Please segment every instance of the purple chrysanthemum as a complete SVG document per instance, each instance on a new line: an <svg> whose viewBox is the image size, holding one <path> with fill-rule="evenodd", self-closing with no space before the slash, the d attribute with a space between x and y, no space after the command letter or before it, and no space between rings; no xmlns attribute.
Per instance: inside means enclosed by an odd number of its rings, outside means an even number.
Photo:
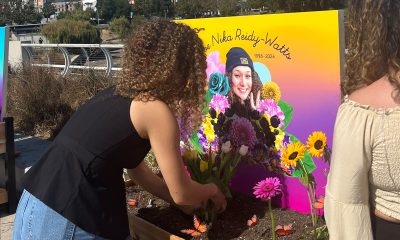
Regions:
<svg viewBox="0 0 400 240"><path fill-rule="evenodd" d="M266 178L266 179L259 182L253 187L254 191L253 193L256 197L257 198L268 200L277 195L281 193L281 184L279 179L275 177L271 178Z"/></svg>
<svg viewBox="0 0 400 240"><path fill-rule="evenodd" d="M255 146L257 139L256 137L256 133L250 121L244 117L240 117L240 118L235 119L232 123L229 130L229 138L231 142L235 148L240 148L240 146L244 145L251 149Z"/></svg>
<svg viewBox="0 0 400 240"><path fill-rule="evenodd" d="M270 99L263 99L265 100L261 100L257 109L260 113L265 114L265 113L269 115L271 117L276 115L279 118L280 122L279 127L280 127L284 125L284 122L285 116L281 109L276 102Z"/></svg>
<svg viewBox="0 0 400 240"><path fill-rule="evenodd" d="M209 106L220 112L225 113L225 109L229 108L230 105L229 104L227 97L220 94L215 94L209 104Z"/></svg>

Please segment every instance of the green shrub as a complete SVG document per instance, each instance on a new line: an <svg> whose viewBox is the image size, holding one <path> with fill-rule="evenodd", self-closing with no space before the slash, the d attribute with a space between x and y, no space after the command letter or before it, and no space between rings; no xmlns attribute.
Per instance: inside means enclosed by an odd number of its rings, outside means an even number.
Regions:
<svg viewBox="0 0 400 240"><path fill-rule="evenodd" d="M124 38L127 36L131 29L130 28L130 24L129 20L125 17L114 18L109 24L110 26L110 30L115 33L120 37L118 38Z"/></svg>
<svg viewBox="0 0 400 240"><path fill-rule="evenodd" d="M41 31L44 36L52 43L87 43L85 44L94 43L100 43L100 34L98 30L92 25L86 21L79 21L68 19L60 19L62 20L55 21L49 24L43 26Z"/></svg>
<svg viewBox="0 0 400 240"><path fill-rule="evenodd" d="M91 9L90 8L84 11L80 8L77 8L71 11L61 12L57 17L58 20L65 19L79 21L90 21L92 17L95 17L95 12Z"/></svg>

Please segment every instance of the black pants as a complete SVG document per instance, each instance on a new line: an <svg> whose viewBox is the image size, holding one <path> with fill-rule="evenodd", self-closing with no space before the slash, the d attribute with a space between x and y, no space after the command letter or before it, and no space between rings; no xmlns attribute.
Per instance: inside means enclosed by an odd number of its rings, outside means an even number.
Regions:
<svg viewBox="0 0 400 240"><path fill-rule="evenodd" d="M371 223L374 239L375 240L395 240L399 239L400 240L400 223L395 223L387 221L378 217L373 214L371 214Z"/></svg>

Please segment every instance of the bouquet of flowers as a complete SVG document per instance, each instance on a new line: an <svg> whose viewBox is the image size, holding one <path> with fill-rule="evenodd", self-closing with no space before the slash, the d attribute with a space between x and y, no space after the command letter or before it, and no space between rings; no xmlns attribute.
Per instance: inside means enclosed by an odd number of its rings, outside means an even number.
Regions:
<svg viewBox="0 0 400 240"><path fill-rule="evenodd" d="M183 157L192 179L201 183L214 182L220 187L227 197L232 197L229 188L229 183L235 172L237 166L241 160L257 164L270 166L270 159L273 159L277 152L275 143L277 136L281 131L274 130L281 125L281 118L283 118L283 113L275 114L278 108L274 105L275 109L271 108L267 101L259 110L250 111L247 116L236 115L235 106L230 106L227 97L220 94L214 94L209 103L209 107L208 111L205 115L200 129L183 145L185 149ZM268 114L274 116L269 119Z"/></svg>

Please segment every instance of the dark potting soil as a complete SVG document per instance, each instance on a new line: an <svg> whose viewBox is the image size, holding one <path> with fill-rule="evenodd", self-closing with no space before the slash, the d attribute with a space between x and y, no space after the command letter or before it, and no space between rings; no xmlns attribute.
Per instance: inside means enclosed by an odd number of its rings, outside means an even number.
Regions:
<svg viewBox="0 0 400 240"><path fill-rule="evenodd" d="M228 200L228 205L226 211L218 215L217 219L210 228L206 237L202 236L203 240L209 239L214 240L236 239L247 240L263 240L271 239L271 222L267 202L263 202L254 197L241 194L233 194L233 198ZM127 201L130 199L139 199L136 206L128 205L128 214L133 214L165 230L170 233L186 239L197 239L179 231L183 229L193 229L193 217L186 215L179 210L168 203L156 197L136 186L127 187ZM274 207L273 211L276 225L286 225L291 224L294 232L287 236L278 237L277 239L313 239L313 235L310 233L312 229L312 223L311 216L292 211ZM247 220L252 218L255 213L259 221L255 226L249 227L247 224ZM319 218L317 226L321 226L325 224L323 219Z"/></svg>

